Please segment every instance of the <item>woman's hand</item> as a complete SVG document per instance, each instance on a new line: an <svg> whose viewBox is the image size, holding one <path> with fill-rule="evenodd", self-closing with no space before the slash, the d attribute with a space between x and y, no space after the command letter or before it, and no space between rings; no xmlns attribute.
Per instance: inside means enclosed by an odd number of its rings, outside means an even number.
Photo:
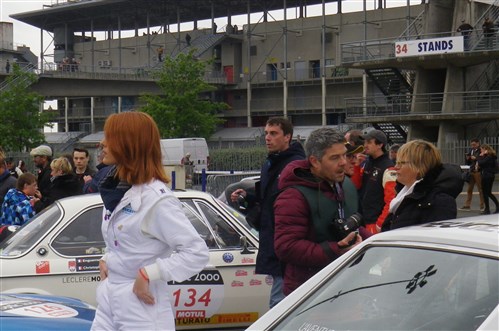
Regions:
<svg viewBox="0 0 499 331"><path fill-rule="evenodd" d="M104 260L100 260L99 263L100 280L102 281L106 279L108 275L108 270L106 262Z"/></svg>
<svg viewBox="0 0 499 331"><path fill-rule="evenodd" d="M146 304L151 305L155 304L155 299L152 294L149 290L149 280L147 274L147 273L143 267L142 270L141 268L137 274L137 275L133 288L133 293L137 296L139 300L143 301Z"/></svg>

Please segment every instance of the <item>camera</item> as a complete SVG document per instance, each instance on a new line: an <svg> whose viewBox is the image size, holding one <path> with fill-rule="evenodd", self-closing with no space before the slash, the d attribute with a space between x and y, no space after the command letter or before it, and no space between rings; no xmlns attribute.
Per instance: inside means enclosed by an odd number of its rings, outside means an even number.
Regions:
<svg viewBox="0 0 499 331"><path fill-rule="evenodd" d="M240 194L239 194L237 198L237 202L239 206L239 209L243 211L247 209L248 205L248 204L244 196Z"/></svg>
<svg viewBox="0 0 499 331"><path fill-rule="evenodd" d="M359 213L354 213L352 215L345 219L346 218L337 218L332 221L333 230L336 230L339 234L339 236L340 240L344 238L350 233L357 230L361 225L362 221L362 215Z"/></svg>

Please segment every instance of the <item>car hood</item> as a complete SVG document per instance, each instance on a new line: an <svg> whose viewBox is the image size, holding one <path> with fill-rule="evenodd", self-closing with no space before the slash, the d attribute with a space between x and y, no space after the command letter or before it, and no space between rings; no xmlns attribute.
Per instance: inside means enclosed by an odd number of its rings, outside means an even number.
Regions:
<svg viewBox="0 0 499 331"><path fill-rule="evenodd" d="M31 331L56 330L89 330L95 315L95 310L89 305L79 300L69 298L49 296L22 294L0 294L0 318L2 327L2 331L17 330Z"/></svg>

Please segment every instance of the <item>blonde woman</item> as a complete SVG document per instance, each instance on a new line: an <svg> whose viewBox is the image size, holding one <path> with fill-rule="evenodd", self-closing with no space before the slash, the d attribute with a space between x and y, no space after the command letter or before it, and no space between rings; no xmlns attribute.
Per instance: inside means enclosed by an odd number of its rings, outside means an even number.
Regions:
<svg viewBox="0 0 499 331"><path fill-rule="evenodd" d="M55 159L50 163L51 175L49 187L46 194L42 197L41 201L37 203L37 210L40 210L48 206L57 200L67 197L82 194L82 188L78 177L73 173L70 161L65 157L60 157ZM42 208L38 207L38 203L42 203Z"/></svg>
<svg viewBox="0 0 499 331"><path fill-rule="evenodd" d="M381 229L385 231L407 226L429 222L456 218L457 212L456 197L461 193L464 182L461 177L461 171L459 166L442 163L440 151L431 143L423 140L413 140L401 146L398 152L395 168L398 182L404 185L390 204L389 213Z"/></svg>
<svg viewBox="0 0 499 331"><path fill-rule="evenodd" d="M495 213L499 213L499 203L497 199L492 192L492 188L498 166L497 161L497 157L496 152L490 145L486 144L482 144L480 148L480 156L481 157L477 158L478 168L481 174L482 188L483 195L485 208L482 214L489 214L491 213L490 209L489 198L494 202L496 208Z"/></svg>

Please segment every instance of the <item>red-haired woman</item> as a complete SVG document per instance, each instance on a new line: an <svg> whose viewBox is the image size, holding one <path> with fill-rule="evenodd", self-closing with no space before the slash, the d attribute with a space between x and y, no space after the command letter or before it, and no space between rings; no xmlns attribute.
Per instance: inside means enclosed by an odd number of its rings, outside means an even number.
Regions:
<svg viewBox="0 0 499 331"><path fill-rule="evenodd" d="M151 116L141 112L126 112L112 115L105 122L103 146L103 163L113 166L99 188L105 206L103 218L102 230L106 245L106 253L100 262L101 283L97 290L97 311L91 330L175 330L174 317L170 301L169 281L181 282L201 271L208 262L209 256L207 247L182 211L181 203L166 185L169 181L161 163L160 133Z"/></svg>

